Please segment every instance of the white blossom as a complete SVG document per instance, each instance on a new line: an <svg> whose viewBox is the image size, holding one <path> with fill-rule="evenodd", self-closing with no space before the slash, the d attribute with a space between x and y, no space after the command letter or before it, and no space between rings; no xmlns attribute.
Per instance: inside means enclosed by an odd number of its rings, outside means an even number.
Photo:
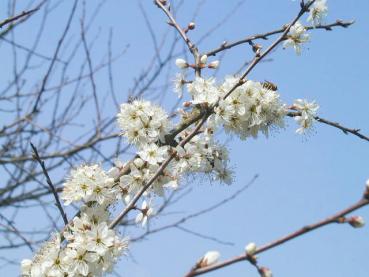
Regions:
<svg viewBox="0 0 369 277"><path fill-rule="evenodd" d="M106 223L107 222L103 222L98 225L93 227L91 230L87 231L86 236L87 242L86 249L89 251L95 252L100 255L100 256L105 254L109 247L110 247L114 244L115 234L113 230L109 229Z"/></svg>
<svg viewBox="0 0 369 277"><path fill-rule="evenodd" d="M292 107L297 111L301 113L299 114L301 115L295 116L295 119L300 126L301 127L296 130L297 133L302 134L312 126L318 109L319 109L319 105L314 102L308 102L307 100L303 99L296 99Z"/></svg>
<svg viewBox="0 0 369 277"><path fill-rule="evenodd" d="M156 165L164 161L168 155L168 147L166 146L158 147L156 144L152 143L153 144L146 145L137 153L140 155L141 159L149 163L149 164Z"/></svg>
<svg viewBox="0 0 369 277"><path fill-rule="evenodd" d="M151 208L145 199L142 203L141 210L140 208L140 213L136 216L135 221L137 224L140 223L143 225L141 226L145 226L149 217L153 215L154 211L152 207Z"/></svg>
<svg viewBox="0 0 369 277"><path fill-rule="evenodd" d="M75 248L68 248L67 247L65 259L64 257L65 262L69 264L70 271L74 272L75 275L79 274L83 276L87 276L90 271L89 266L90 263L96 262L99 256L96 253L92 252L88 252L85 245L83 244L82 244Z"/></svg>
<svg viewBox="0 0 369 277"><path fill-rule="evenodd" d="M312 23L315 27L316 26L322 23L322 19L326 16L328 12L328 8L326 2L328 1L324 0L316 0L312 6L310 8L310 12L307 20Z"/></svg>
<svg viewBox="0 0 369 277"><path fill-rule="evenodd" d="M302 50L301 45L304 43L308 42L310 37L306 32L306 29L298 20L290 29L286 39L284 42L284 48L291 47L293 47L295 51L298 55L300 55Z"/></svg>
<svg viewBox="0 0 369 277"><path fill-rule="evenodd" d="M219 97L219 91L216 85L215 84L215 79L213 78L205 79L200 77L196 77L195 80L187 85L188 90L191 95L193 99L192 103L197 104L206 103L210 105L214 104L218 101Z"/></svg>
<svg viewBox="0 0 369 277"><path fill-rule="evenodd" d="M183 91L185 83L185 77L182 73L178 73L175 76L174 80L173 78L174 90L177 93L179 98L181 98L183 94Z"/></svg>

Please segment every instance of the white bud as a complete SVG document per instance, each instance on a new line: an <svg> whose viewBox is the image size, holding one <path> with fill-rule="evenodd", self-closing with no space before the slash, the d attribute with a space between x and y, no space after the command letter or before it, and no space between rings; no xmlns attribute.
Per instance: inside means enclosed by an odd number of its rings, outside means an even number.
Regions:
<svg viewBox="0 0 369 277"><path fill-rule="evenodd" d="M369 189L369 178L366 182L366 187L368 191Z"/></svg>
<svg viewBox="0 0 369 277"><path fill-rule="evenodd" d="M207 55L203 55L202 57L201 55L200 61L202 64L206 64L208 56Z"/></svg>
<svg viewBox="0 0 369 277"><path fill-rule="evenodd" d="M120 171L117 167L113 167L108 171L108 175L112 178L118 178L119 176Z"/></svg>
<svg viewBox="0 0 369 277"><path fill-rule="evenodd" d="M25 259L21 261L21 270L22 274L28 275L32 265L32 261L28 259Z"/></svg>
<svg viewBox="0 0 369 277"><path fill-rule="evenodd" d="M114 184L114 178L108 178L104 181L104 185L109 186L110 186Z"/></svg>
<svg viewBox="0 0 369 277"><path fill-rule="evenodd" d="M128 205L131 200L131 196L128 194L127 194L123 197L123 201L125 205Z"/></svg>
<svg viewBox="0 0 369 277"><path fill-rule="evenodd" d="M211 68L215 69L219 67L219 62L220 64L219 60L215 60L217 61L214 61L208 64L208 67Z"/></svg>
<svg viewBox="0 0 369 277"><path fill-rule="evenodd" d="M251 242L252 243L247 244L245 248L246 253L251 256L253 256L255 253L257 249L257 247L255 243Z"/></svg>
<svg viewBox="0 0 369 277"><path fill-rule="evenodd" d="M136 158L134 161L134 165L139 168L140 168L144 165L144 161L141 159L140 158Z"/></svg>
<svg viewBox="0 0 369 277"><path fill-rule="evenodd" d="M195 25L196 26L194 22L190 22L188 25L188 29L192 30L195 29Z"/></svg>
<svg viewBox="0 0 369 277"><path fill-rule="evenodd" d="M272 272L269 268L263 267L260 269L260 273L261 277L272 277L273 275L272 276Z"/></svg>
<svg viewBox="0 0 369 277"><path fill-rule="evenodd" d="M353 227L355 228L359 228L364 227L365 223L364 219L360 216L352 216L352 217L348 219L348 223Z"/></svg>
<svg viewBox="0 0 369 277"><path fill-rule="evenodd" d="M180 58L177 58L175 62L177 67L183 69L188 68L188 64L184 59Z"/></svg>
<svg viewBox="0 0 369 277"><path fill-rule="evenodd" d="M203 267L209 266L216 263L217 263L220 257L220 253L217 251L208 251L204 256L202 259L200 264L202 268Z"/></svg>

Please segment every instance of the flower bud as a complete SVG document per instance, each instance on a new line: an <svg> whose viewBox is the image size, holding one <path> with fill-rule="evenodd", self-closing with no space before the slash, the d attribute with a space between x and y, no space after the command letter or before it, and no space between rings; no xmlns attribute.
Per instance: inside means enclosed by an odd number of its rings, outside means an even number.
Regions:
<svg viewBox="0 0 369 277"><path fill-rule="evenodd" d="M28 274L30 270L32 265L32 261L28 259L25 259L21 261L21 268L22 274L27 275L28 275Z"/></svg>
<svg viewBox="0 0 369 277"><path fill-rule="evenodd" d="M189 107L193 104L189 101L185 101L183 104L184 107Z"/></svg>
<svg viewBox="0 0 369 277"><path fill-rule="evenodd" d="M221 254L217 251L208 251L201 260L199 265L201 266L199 267L206 267L214 264L218 262L220 255Z"/></svg>
<svg viewBox="0 0 369 277"><path fill-rule="evenodd" d="M369 178L366 182L365 192L364 193L364 197L367 199L369 199Z"/></svg>
<svg viewBox="0 0 369 277"><path fill-rule="evenodd" d="M215 69L219 67L219 62L220 64L219 60L215 60L217 61L214 61L208 64L208 68L210 68Z"/></svg>
<svg viewBox="0 0 369 277"><path fill-rule="evenodd" d="M272 277L273 275L272 276L272 272L269 268L263 267L260 268L260 273L261 277Z"/></svg>
<svg viewBox="0 0 369 277"><path fill-rule="evenodd" d="M200 59L200 61L202 64L206 64L207 62L207 57L208 59L207 55L202 55Z"/></svg>
<svg viewBox="0 0 369 277"><path fill-rule="evenodd" d="M175 62L177 67L183 69L188 68L188 64L184 59L180 58L177 58Z"/></svg>
<svg viewBox="0 0 369 277"><path fill-rule="evenodd" d="M254 255L257 249L257 247L255 243L251 242L252 243L247 244L245 248L245 250L247 254L247 255L252 256Z"/></svg>
<svg viewBox="0 0 369 277"><path fill-rule="evenodd" d="M365 224L365 223L364 219L360 216L354 216L350 217L347 221L352 227L356 228L360 228L364 226Z"/></svg>
<svg viewBox="0 0 369 277"><path fill-rule="evenodd" d="M140 158L136 158L134 161L134 165L139 168L140 168L144 165L144 161Z"/></svg>
<svg viewBox="0 0 369 277"><path fill-rule="evenodd" d="M191 30L195 29L195 23L194 22L190 22L188 25L188 29Z"/></svg>
<svg viewBox="0 0 369 277"><path fill-rule="evenodd" d="M120 170L116 167L112 167L108 172L109 177L114 178L118 178L119 176Z"/></svg>

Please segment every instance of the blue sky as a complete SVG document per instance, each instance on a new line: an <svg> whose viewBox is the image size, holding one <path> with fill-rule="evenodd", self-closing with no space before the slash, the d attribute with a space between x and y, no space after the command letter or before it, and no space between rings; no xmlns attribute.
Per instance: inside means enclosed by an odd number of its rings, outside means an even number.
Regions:
<svg viewBox="0 0 369 277"><path fill-rule="evenodd" d="M269 242L305 225L326 217L358 200L363 192L365 182L369 175L369 143L328 126L317 124L308 136L295 135L296 124L287 118L287 127L267 139L262 137L241 141L221 135L220 140L229 140L231 163L235 170L235 183L231 186L211 184L201 179L190 183L193 192L171 208L172 214L161 220L153 218L152 227L158 227L167 222L172 222L186 214L208 207L238 190L256 174L260 175L251 187L233 201L206 215L192 220L182 226L193 231L233 243L232 247L194 236L177 229L170 229L151 236L146 240L132 245L128 256L122 259L117 268L121 276L147 277L156 276L182 276L207 250L220 250L223 259L241 254L246 244L251 241L259 245ZM290 104L296 98L315 100L320 104L319 116L353 128L361 128L363 133L369 134L368 92L369 2L364 0L348 1L329 0L328 24L338 19L355 20L355 24L347 29L337 28L330 32L319 30L311 31L311 41L304 48L301 56L296 56L292 49L284 50L280 47L270 56L273 60L257 66L249 78L256 80L270 80L277 84L283 100ZM368 277L369 228L354 229L347 225L337 226L333 225L309 234L260 255L260 264L271 268L275 276L294 277L328 276L343 277ZM95 57L104 57L106 44L98 43L108 37L109 28L114 27L114 49L117 53L129 42L128 52L115 65L116 85L120 100L124 100L133 79L147 63L153 52L152 42L138 6L139 2L144 6L156 34L160 37L168 29L164 14L149 1L123 1L112 0L106 2L89 32L92 39L96 33L101 34L93 49ZM233 41L249 35L279 28L293 18L298 10L298 1L246 0L218 29L199 45L200 51L206 51L219 45L224 40ZM196 28L190 35L195 42L228 14L239 1L210 1L205 1L199 11ZM225 75L234 73L252 54L248 46L241 46L226 53L217 76L221 79ZM51 35L42 43L45 53L53 53L51 46L63 26L56 23L65 19L65 12L69 10L71 1L64 1L57 10L49 26ZM209 274L204 276L258 276L254 268L245 262ZM192 19L196 5L201 1L187 0L177 15L178 21L184 26ZM26 24L19 31L18 36L26 42L33 35L31 26ZM6 64L11 61L0 51L2 82L6 81ZM3 276L17 276L18 267L6 267ZM20 225L32 227L35 222L26 215ZM354 213L369 220L369 207ZM31 256L28 250L17 252L17 259ZM109 85L98 79L98 89L104 90ZM175 95L170 92L165 104L175 100ZM94 6L97 1L87 1L87 11L90 15L89 5ZM113 115L115 110L107 108L105 113ZM273 41L261 41L265 48ZM178 69L174 67L168 74L174 75ZM85 121L90 121L87 110Z"/></svg>

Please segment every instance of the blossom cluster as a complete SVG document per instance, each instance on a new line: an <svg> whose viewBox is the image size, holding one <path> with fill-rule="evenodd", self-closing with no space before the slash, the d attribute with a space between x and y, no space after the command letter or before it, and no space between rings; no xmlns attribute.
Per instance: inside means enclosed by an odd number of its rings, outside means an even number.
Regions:
<svg viewBox="0 0 369 277"><path fill-rule="evenodd" d="M249 80L239 86L225 99L221 100L215 109L215 113L211 119L215 125L223 125L226 131L238 135L241 139L245 139L250 136L257 138L259 131L268 136L270 128L276 127L279 128L284 126L284 118L287 112L286 105L282 104L278 93L267 84L263 84ZM224 83L219 87L222 95L228 92L239 82L239 78L235 77L226 77Z"/></svg>
<svg viewBox="0 0 369 277"><path fill-rule="evenodd" d="M116 190L114 187L114 178L110 177L99 165L82 165L76 169L72 169L71 174L64 186L61 198L65 201L65 205L82 200L86 203L91 201L95 201L101 205L111 203L115 200Z"/></svg>
<svg viewBox="0 0 369 277"><path fill-rule="evenodd" d="M228 170L228 155L224 146L220 145L207 135L203 133L195 136L190 142L183 147L179 145L175 147L163 146L159 146L155 144L149 144L143 147L138 153L139 157L135 158L129 165L130 169L128 174L121 176L119 180L120 188L129 194L133 194L140 190L157 172L161 163L167 159L170 155L174 153L175 157L163 171L163 172L154 182L147 192L156 195L163 196L166 188L177 189L180 180L185 174L194 173L213 173L213 179L229 183L231 174ZM188 132L179 133L179 138L184 138Z"/></svg>
<svg viewBox="0 0 369 277"><path fill-rule="evenodd" d="M208 118L208 129L216 129L221 125L227 133L236 134L239 138L244 139L251 137L256 138L259 133L263 133L267 138L271 130L285 127L284 119L288 111L287 105L282 102L276 86L268 81L260 82L249 80L239 85L240 78L236 76L227 76L221 84L217 86L215 78L208 78L196 77L195 80L187 84L187 89L192 99L192 105L203 104L214 108L214 113ZM298 99L291 108L300 112L295 118L300 127L297 131L300 135L312 127L319 106L314 102ZM229 90L233 92L228 95Z"/></svg>
<svg viewBox="0 0 369 277"><path fill-rule="evenodd" d="M121 105L117 118L118 124L122 131L123 136L125 136L129 142L137 146L144 145L150 143L154 143L158 141L163 140L170 128L170 122L166 113L161 107L152 104L151 102L147 101L134 100L132 103L125 103Z"/></svg>
<svg viewBox="0 0 369 277"><path fill-rule="evenodd" d="M104 272L110 272L112 267L128 246L128 239L119 237L114 230L108 228L110 215L109 212L109 206L115 202L119 196L114 184L114 178L107 173L98 165L84 165L72 170L71 174L64 186L62 197L65 201L65 205L75 202L83 202L79 215L74 217L62 234L56 233L51 240L47 242L41 247L32 260L27 259L22 261L22 276L27 277L53 277L76 276L102 276Z"/></svg>
<svg viewBox="0 0 369 277"><path fill-rule="evenodd" d="M120 239L113 230L109 229L106 222L94 223L88 215L83 214L82 218L76 217L73 221L73 226L63 234L67 241L64 245L61 241L60 234L54 234L53 238L41 247L32 260L26 259L22 261L22 276L28 277L53 277L76 276L102 276L104 272L110 272L121 254L127 248L128 244L127 239Z"/></svg>

